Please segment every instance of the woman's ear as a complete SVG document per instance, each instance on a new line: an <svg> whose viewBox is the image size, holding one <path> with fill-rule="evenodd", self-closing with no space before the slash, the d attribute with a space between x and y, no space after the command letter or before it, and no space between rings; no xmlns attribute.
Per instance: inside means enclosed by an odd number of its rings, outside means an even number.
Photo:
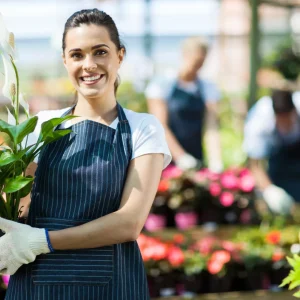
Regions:
<svg viewBox="0 0 300 300"><path fill-rule="evenodd" d="M63 63L65 67L66 68L67 68L66 65L66 59L64 53L62 53L62 57Z"/></svg>
<svg viewBox="0 0 300 300"><path fill-rule="evenodd" d="M121 65L123 61L125 54L125 49L123 48L121 48L118 53L119 63L119 65Z"/></svg>

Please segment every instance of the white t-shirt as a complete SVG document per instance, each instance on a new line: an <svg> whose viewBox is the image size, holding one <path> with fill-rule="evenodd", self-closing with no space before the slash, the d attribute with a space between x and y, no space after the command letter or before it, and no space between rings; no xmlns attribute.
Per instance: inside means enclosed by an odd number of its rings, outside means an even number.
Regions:
<svg viewBox="0 0 300 300"><path fill-rule="evenodd" d="M244 139L243 146L244 150L250 158L255 159L262 159L267 158L270 154L271 150L276 146L276 141L275 137L273 133L276 127L276 123L275 116L272 104L272 100L270 96L264 96L255 103L248 113L244 129ZM292 95L293 102L298 113L300 116L300 92L294 92Z"/></svg>
<svg viewBox="0 0 300 300"><path fill-rule="evenodd" d="M172 157L166 141L164 128L155 116L147 113L138 113L128 109L124 109L127 120L128 119L131 130L132 138L132 146L133 146L131 159L147 154L154 153L160 153L164 154L164 169L171 161ZM38 118L38 122L34 132L29 135L27 146L36 143L40 133L42 123L53 118L61 117L70 107L59 110L50 110L42 111L37 114ZM117 117L109 126L115 130L119 121ZM66 128L72 125L69 120L62 124L60 128ZM38 157L33 161L38 162Z"/></svg>
<svg viewBox="0 0 300 300"><path fill-rule="evenodd" d="M220 101L221 95L216 85L212 82L198 78L198 79L192 82L186 83L177 80L177 78L173 76L158 76L151 80L146 89L145 94L148 99L161 99L166 101L171 93L174 86L176 83L183 90L190 94L194 94L198 92L198 88L200 87L204 100L207 104L208 102L213 103Z"/></svg>

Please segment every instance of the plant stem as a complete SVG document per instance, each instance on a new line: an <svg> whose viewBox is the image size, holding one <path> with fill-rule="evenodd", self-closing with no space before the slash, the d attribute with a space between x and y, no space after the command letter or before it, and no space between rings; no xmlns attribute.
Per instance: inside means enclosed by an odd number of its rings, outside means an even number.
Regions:
<svg viewBox="0 0 300 300"><path fill-rule="evenodd" d="M16 124L17 126L19 123L19 78L18 71L14 62L12 58L11 61L11 62L15 72L16 76L16 93L15 97L16 96L15 100L16 106L15 112Z"/></svg>

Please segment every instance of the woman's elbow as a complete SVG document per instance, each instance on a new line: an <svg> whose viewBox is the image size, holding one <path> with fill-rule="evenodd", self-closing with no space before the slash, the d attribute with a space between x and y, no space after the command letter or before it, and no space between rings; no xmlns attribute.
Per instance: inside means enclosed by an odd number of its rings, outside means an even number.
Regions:
<svg viewBox="0 0 300 300"><path fill-rule="evenodd" d="M143 228L144 224L137 220L133 220L133 218L130 222L130 224L128 232L128 237L129 241L136 241L139 236Z"/></svg>

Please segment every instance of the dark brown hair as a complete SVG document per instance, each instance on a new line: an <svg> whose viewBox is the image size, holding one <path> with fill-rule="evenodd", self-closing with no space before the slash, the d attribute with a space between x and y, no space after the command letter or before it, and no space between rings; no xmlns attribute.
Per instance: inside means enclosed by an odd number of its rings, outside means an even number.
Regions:
<svg viewBox="0 0 300 300"><path fill-rule="evenodd" d="M104 26L107 30L109 34L111 41L115 44L117 51L123 49L126 54L126 48L122 43L120 39L118 30L115 23L111 17L106 13L95 8L96 9L90 9L78 11L69 17L65 25L63 34L62 43L63 54L66 47L66 36L68 31L73 28L79 27L84 24L89 25L94 24L92 25ZM120 81L119 75L115 82L114 86L115 90L115 94L116 94Z"/></svg>

